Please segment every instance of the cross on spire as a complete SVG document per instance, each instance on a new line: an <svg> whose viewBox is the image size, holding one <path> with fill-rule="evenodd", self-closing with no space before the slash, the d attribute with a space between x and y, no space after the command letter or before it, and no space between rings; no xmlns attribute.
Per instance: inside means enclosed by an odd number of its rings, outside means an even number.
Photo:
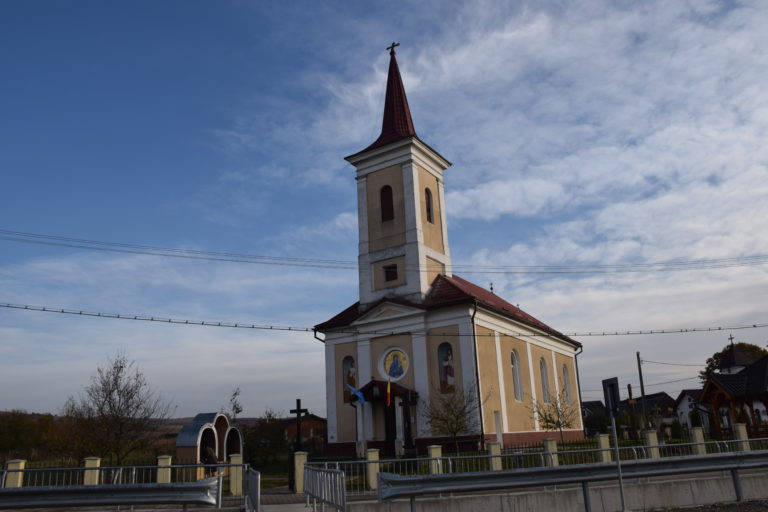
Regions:
<svg viewBox="0 0 768 512"><path fill-rule="evenodd" d="M391 56L394 56L396 52L395 53L395 48L401 44L397 42L393 42L392 45L386 48L389 52Z"/></svg>

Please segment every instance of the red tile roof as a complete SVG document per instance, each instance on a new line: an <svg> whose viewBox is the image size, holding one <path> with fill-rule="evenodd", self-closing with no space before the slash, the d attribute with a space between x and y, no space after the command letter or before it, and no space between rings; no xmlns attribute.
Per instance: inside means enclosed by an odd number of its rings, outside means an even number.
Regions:
<svg viewBox="0 0 768 512"><path fill-rule="evenodd" d="M388 302L428 310L438 309L462 303L476 303L480 306L526 325L547 333L576 347L581 347L580 343L557 331L517 307L512 305L497 295L457 276L448 277L444 275L439 275L433 283L430 291L423 303L416 303L396 298L384 298L366 307L361 312L359 301L324 323L319 324L314 328L321 332L336 328L348 326L381 303Z"/></svg>

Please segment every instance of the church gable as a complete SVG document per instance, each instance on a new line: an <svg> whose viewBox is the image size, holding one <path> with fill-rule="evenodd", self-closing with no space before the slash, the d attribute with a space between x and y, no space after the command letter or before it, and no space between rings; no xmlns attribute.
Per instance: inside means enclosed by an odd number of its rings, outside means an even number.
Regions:
<svg viewBox="0 0 768 512"><path fill-rule="evenodd" d="M423 313L422 309L384 301L378 305L372 308L353 322L353 324L361 324L383 319L387 319Z"/></svg>

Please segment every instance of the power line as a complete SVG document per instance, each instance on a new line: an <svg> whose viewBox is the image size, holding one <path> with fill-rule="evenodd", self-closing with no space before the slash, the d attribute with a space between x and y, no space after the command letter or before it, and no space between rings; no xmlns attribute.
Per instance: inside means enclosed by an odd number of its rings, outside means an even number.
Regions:
<svg viewBox="0 0 768 512"><path fill-rule="evenodd" d="M109 242L0 229L0 240L90 250L224 262L351 270L357 269L357 263L353 261L333 259L325 259L272 256L227 252L207 251L115 242ZM453 271L464 273L495 274L596 274L658 272L717 269L760 265L768 263L768 255L753 255L741 257L701 260L616 264L556 265L489 265L455 264L449 268ZM424 272L431 272L444 268L430 265L418 269Z"/></svg>
<svg viewBox="0 0 768 512"><path fill-rule="evenodd" d="M115 313L106 313L46 306L38 306L8 303L0 303L0 307L31 311L116 319L202 326L253 329L279 331L314 332L314 328L310 327L257 324L166 318L168 317ZM543 333L506 332L505 335L528 337L557 337L562 336L575 337L637 335L666 334L673 334L693 332L725 331L768 327L768 323L720 327L710 327L661 330L657 329L619 332L620 331L589 331L585 333L576 332L563 334ZM355 329L342 329L332 331L335 333L371 335L390 335L401 334L396 331L363 331ZM459 337L463 335L454 333L433 333L434 335L446 337ZM477 333L476 336L495 336L495 334L487 334ZM427 331L414 330L410 332L419 333Z"/></svg>
<svg viewBox="0 0 768 512"><path fill-rule="evenodd" d="M697 364L689 364L675 363L663 362L653 361L645 359L640 360L644 363L650 363L663 365L678 366L700 367L704 367L707 365Z"/></svg>

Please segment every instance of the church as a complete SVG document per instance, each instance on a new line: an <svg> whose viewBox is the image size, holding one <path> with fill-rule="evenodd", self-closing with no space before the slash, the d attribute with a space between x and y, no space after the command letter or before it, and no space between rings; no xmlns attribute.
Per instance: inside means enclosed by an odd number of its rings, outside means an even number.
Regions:
<svg viewBox="0 0 768 512"><path fill-rule="evenodd" d="M381 134L370 146L345 158L356 170L359 231L359 301L314 328L324 334L329 452L337 454L361 454L364 448L380 448L383 456L423 453L428 445L450 442L445 433L432 430L427 411L442 399L459 396L468 402L469 430L461 433L462 447L476 449L487 440L511 444L539 441L554 434L545 430L537 412L556 403L575 412L572 426L563 432L566 439L583 438L577 359L581 345L491 292L452 273L446 218L444 171L452 164L417 136L392 43Z"/></svg>

